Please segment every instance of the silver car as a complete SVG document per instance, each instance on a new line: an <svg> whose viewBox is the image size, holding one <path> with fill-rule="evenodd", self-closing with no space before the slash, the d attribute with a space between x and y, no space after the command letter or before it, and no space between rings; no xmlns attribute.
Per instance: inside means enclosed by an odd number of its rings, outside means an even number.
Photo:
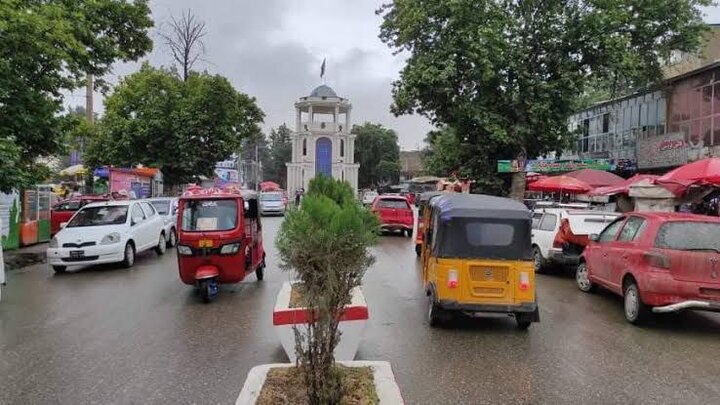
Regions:
<svg viewBox="0 0 720 405"><path fill-rule="evenodd" d="M174 247L177 243L177 233L176 229L177 223L178 199L169 197L167 198L153 198L146 200L154 206L158 213L164 219L164 226L167 244L168 247Z"/></svg>
<svg viewBox="0 0 720 405"><path fill-rule="evenodd" d="M282 192L262 192L259 199L260 203L260 211L261 215L284 215L286 210L286 206L284 198Z"/></svg>

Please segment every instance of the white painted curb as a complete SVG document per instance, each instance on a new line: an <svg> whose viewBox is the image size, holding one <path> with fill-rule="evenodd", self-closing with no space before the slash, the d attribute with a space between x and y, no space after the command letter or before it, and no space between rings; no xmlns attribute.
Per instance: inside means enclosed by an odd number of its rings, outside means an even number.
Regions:
<svg viewBox="0 0 720 405"><path fill-rule="evenodd" d="M335 363L350 367L371 367L373 375L376 391L381 405L389 405L404 404L400 390L395 380L390 363L383 361L339 361ZM296 364L279 363L274 364L266 364L253 367L249 372L243 387L236 401L236 405L242 405L255 404L259 396L266 379L268 371L272 368L283 368L294 367Z"/></svg>
<svg viewBox="0 0 720 405"><path fill-rule="evenodd" d="M339 342L334 351L335 359L341 361L350 361L354 359L362 339L367 322L367 319L356 320L340 321L338 328L341 334ZM303 323L295 323L297 324L272 325L290 362L294 363L297 358L295 351L295 336L293 327L297 326L300 332L305 334L306 330ZM291 282L285 282L279 292L273 314L280 312L290 310ZM351 306L358 307L367 307L367 303L360 287L352 290ZM291 310L296 310L299 308L294 308Z"/></svg>

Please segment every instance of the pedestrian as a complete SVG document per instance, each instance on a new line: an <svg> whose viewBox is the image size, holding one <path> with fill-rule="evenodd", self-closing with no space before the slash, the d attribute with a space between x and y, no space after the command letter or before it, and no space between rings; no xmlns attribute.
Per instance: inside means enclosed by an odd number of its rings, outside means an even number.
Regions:
<svg viewBox="0 0 720 405"><path fill-rule="evenodd" d="M300 203L300 189L296 189L295 194L295 203L296 207L298 207Z"/></svg>

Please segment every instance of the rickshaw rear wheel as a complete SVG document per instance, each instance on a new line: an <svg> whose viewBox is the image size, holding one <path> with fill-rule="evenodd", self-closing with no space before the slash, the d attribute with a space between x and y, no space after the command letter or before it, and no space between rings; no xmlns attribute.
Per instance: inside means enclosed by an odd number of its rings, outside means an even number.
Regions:
<svg viewBox="0 0 720 405"><path fill-rule="evenodd" d="M515 315L518 330L527 330L531 324L532 322L530 319L530 314L523 313L519 313Z"/></svg>
<svg viewBox="0 0 720 405"><path fill-rule="evenodd" d="M418 257L421 256L422 250L422 246L418 244L416 244L415 249L416 254Z"/></svg>
<svg viewBox="0 0 720 405"><path fill-rule="evenodd" d="M406 231L406 236L408 237L412 237L412 235L413 231L411 230L406 230L405 233Z"/></svg>
<svg viewBox="0 0 720 405"><path fill-rule="evenodd" d="M448 315L446 311L440 307L437 301L433 292L431 292L428 297L428 322L431 327L437 327L448 320Z"/></svg>
<svg viewBox="0 0 720 405"><path fill-rule="evenodd" d="M198 282L198 290L200 297L204 303L209 303L215 295L212 291L213 287L211 284L211 279L203 279Z"/></svg>
<svg viewBox="0 0 720 405"><path fill-rule="evenodd" d="M264 269L265 267L264 263L262 263L256 268L255 273L257 281L262 281L264 278Z"/></svg>

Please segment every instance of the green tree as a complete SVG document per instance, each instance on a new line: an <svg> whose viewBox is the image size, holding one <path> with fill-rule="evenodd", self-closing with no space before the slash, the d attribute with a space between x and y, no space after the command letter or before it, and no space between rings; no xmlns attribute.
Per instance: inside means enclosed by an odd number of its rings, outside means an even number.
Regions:
<svg viewBox="0 0 720 405"><path fill-rule="evenodd" d="M668 58L672 50L693 51L699 46L705 28L700 7L711 4L710 0L643 1L635 0L534 0L526 1L466 0L396 0L377 11L382 15L381 39L397 51L409 51L410 56L393 88L394 103L391 110L396 114L420 113L431 119L435 124L452 126L463 143L472 148L475 155L482 155L481 163L487 160L534 157L563 149L571 139L566 122L576 98L583 93L589 78L644 86L661 78L661 61ZM467 164L475 177L497 176L490 166ZM525 184L524 173L513 175L512 196L521 197Z"/></svg>
<svg viewBox="0 0 720 405"><path fill-rule="evenodd" d="M338 328L339 315L350 301L353 288L361 286L364 273L374 260L368 248L377 241L378 220L369 210L357 204L352 188L348 183L322 176L318 176L310 182L307 194L302 201L302 209L293 209L287 213L276 239L276 244L284 269L295 272L302 287L302 300L311 315L305 328L295 328L296 348L299 368L303 375L310 404L339 404L343 395L342 370L335 367L334 350L341 338Z"/></svg>
<svg viewBox="0 0 720 405"><path fill-rule="evenodd" d="M285 188L287 185L287 170L286 163L291 161L292 155L291 131L284 123L276 129L272 129L269 136L269 144L270 158L267 166L264 170L264 179L276 182Z"/></svg>
<svg viewBox="0 0 720 405"><path fill-rule="evenodd" d="M47 168L37 162L37 157L50 156L63 151L64 139L61 111L63 94L84 84L83 78L89 73L98 76L105 74L114 62L137 60L151 49L152 43L147 33L153 25L146 0L133 1L103 0L90 1L70 0L56 1L0 0L0 143L4 156L0 178L0 190L5 191L41 180L48 173ZM7 163L13 170L5 169ZM8 143L17 147L7 147Z"/></svg>
<svg viewBox="0 0 720 405"><path fill-rule="evenodd" d="M370 187L389 183L398 180L400 171L398 135L394 131L384 127L380 124L370 123L353 126L351 133L356 135L355 144L355 162L360 164L358 176L359 187Z"/></svg>
<svg viewBox="0 0 720 405"><path fill-rule="evenodd" d="M89 145L87 160L90 165L112 164L118 166L133 167L139 164L161 168L166 184L173 185L194 181L201 175L212 177L215 163L227 158L239 150L243 139L261 134L258 125L263 120L263 113L256 105L254 99L235 90L227 79L221 76L192 72L184 82L173 71L144 64L139 71L125 78L105 101L106 111L97 135Z"/></svg>

